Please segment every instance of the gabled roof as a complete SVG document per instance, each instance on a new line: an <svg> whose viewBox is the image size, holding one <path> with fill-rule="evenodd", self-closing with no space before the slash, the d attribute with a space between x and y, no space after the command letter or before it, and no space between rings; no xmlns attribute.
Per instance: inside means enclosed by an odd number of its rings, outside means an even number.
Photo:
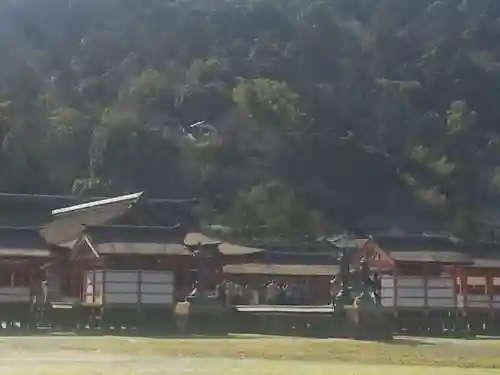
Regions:
<svg viewBox="0 0 500 375"><path fill-rule="evenodd" d="M170 199L145 197L143 193L138 193L115 197L97 197L62 195L22 194L0 193L0 206L2 213L0 217L0 226L42 227L41 233L49 243L58 245L75 240L81 232L84 225L99 225L112 222L124 224L167 225L181 223L191 230L197 228L197 217L191 208L191 204L197 201L193 199ZM133 203L133 210L126 204ZM141 205L136 204L140 200Z"/></svg>
<svg viewBox="0 0 500 375"><path fill-rule="evenodd" d="M431 246L443 248L444 247L453 247L455 248L464 242L450 234L434 234L430 233L414 234L403 234L381 233L370 236L380 245L402 245L409 246L413 245L420 246Z"/></svg>
<svg viewBox="0 0 500 375"><path fill-rule="evenodd" d="M59 244L67 242L77 238L82 231L83 227L91 225L101 225L123 214L133 206L143 194L143 192L117 197L104 199L53 210L52 213L52 220L43 226L41 233L48 243Z"/></svg>
<svg viewBox="0 0 500 375"><path fill-rule="evenodd" d="M468 267L477 268L493 268L500 269L500 257L492 258L474 257L473 259L473 263Z"/></svg>
<svg viewBox="0 0 500 375"><path fill-rule="evenodd" d="M464 247L467 254L473 259L473 264L469 267L478 268L500 268L500 244L495 242L484 242L478 243L466 244Z"/></svg>
<svg viewBox="0 0 500 375"><path fill-rule="evenodd" d="M193 255L182 243L184 237L179 226L171 227L151 227L129 226L91 226L84 229L84 235L90 241L90 245L98 254L145 255Z"/></svg>
<svg viewBox="0 0 500 375"><path fill-rule="evenodd" d="M397 262L420 263L431 263L454 264L472 264L473 260L468 256L462 253L457 252L443 251L390 251L389 255L393 260Z"/></svg>

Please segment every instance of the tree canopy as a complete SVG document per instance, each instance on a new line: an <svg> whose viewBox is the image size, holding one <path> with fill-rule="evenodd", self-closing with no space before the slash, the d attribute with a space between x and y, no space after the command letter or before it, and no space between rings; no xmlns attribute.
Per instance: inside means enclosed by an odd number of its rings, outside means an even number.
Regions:
<svg viewBox="0 0 500 375"><path fill-rule="evenodd" d="M19 0L1 2L0 11L0 192L113 195L142 189L155 196L200 199L199 215L204 221L233 226L245 236L314 235L337 228L361 230L366 219L374 217L417 218L439 230L452 231L469 238L492 238L500 216L500 109L496 96L500 91L500 3L495 0L278 0L274 1L254 0ZM202 120L205 126L189 126Z"/></svg>

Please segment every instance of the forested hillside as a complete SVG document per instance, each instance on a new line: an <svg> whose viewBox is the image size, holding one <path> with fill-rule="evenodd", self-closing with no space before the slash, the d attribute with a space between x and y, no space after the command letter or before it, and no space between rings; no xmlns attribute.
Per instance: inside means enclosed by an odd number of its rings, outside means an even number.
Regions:
<svg viewBox="0 0 500 375"><path fill-rule="evenodd" d="M0 192L108 195L143 190L154 196L199 199L199 215L208 222L230 225L247 235L279 236L361 229L363 222L370 217L416 218L440 230L451 230L463 236L491 237L500 209L500 4L499 0L176 0L6 0L0 4ZM189 127L193 123L204 120L205 125Z"/></svg>

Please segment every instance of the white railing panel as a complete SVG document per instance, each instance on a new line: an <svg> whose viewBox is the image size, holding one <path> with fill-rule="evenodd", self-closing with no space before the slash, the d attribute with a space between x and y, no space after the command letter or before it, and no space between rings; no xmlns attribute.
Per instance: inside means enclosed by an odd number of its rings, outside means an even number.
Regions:
<svg viewBox="0 0 500 375"><path fill-rule="evenodd" d="M440 278L428 278L427 281L428 288L453 288L454 286L454 278L442 277Z"/></svg>
<svg viewBox="0 0 500 375"><path fill-rule="evenodd" d="M486 278L484 277L468 277L467 280L467 285L474 285L481 286L486 285Z"/></svg>
<svg viewBox="0 0 500 375"><path fill-rule="evenodd" d="M174 290L174 286L171 284L142 284L141 287L141 292L147 294L157 294L168 293L172 294Z"/></svg>
<svg viewBox="0 0 500 375"><path fill-rule="evenodd" d="M141 279L143 283L149 283L168 284L172 284L174 281L174 274L171 272L147 271L142 271L141 275Z"/></svg>
<svg viewBox="0 0 500 375"><path fill-rule="evenodd" d="M427 300L427 306L436 308L437 307L444 307L449 308L454 307L456 306L455 301L453 298L433 298Z"/></svg>
<svg viewBox="0 0 500 375"><path fill-rule="evenodd" d="M424 298L402 298L398 297L397 302L397 306L402 307L423 307L425 306L425 302Z"/></svg>
<svg viewBox="0 0 500 375"><path fill-rule="evenodd" d="M424 288L425 283L423 282L425 281L423 277L398 277L397 280L397 286L400 287L417 287Z"/></svg>
<svg viewBox="0 0 500 375"><path fill-rule="evenodd" d="M85 286L84 301L91 303L118 304L134 304L138 303L157 304L169 304L173 303L174 284L174 274L170 271L158 271L140 270L134 271L108 270L86 271L84 282ZM101 297L104 289L105 296Z"/></svg>
<svg viewBox="0 0 500 375"><path fill-rule="evenodd" d="M394 287L394 281L393 277L392 277L385 276L381 278L381 283L382 287Z"/></svg>
<svg viewBox="0 0 500 375"><path fill-rule="evenodd" d="M106 283L110 282L117 283L138 283L139 279L139 273L136 271L123 271L107 270L106 269L104 278Z"/></svg>
<svg viewBox="0 0 500 375"><path fill-rule="evenodd" d="M382 297L393 297L394 295L394 289L392 288L383 288L382 287L381 292Z"/></svg>
<svg viewBox="0 0 500 375"><path fill-rule="evenodd" d="M454 289L446 289L442 288L444 289L428 289L427 294L428 292L428 298L443 298L445 297L454 298L455 293Z"/></svg>
<svg viewBox="0 0 500 375"><path fill-rule="evenodd" d="M104 302L106 304L137 304L139 301L138 294L116 294L118 293L110 294L106 293L105 295Z"/></svg>
<svg viewBox="0 0 500 375"><path fill-rule="evenodd" d="M106 293L138 293L139 288L139 284L137 283L118 283L115 282L111 283L106 283L105 285L105 289Z"/></svg>
<svg viewBox="0 0 500 375"><path fill-rule="evenodd" d="M173 302L173 295L170 293L166 293L164 294L142 294L141 297L141 302L144 304L172 304Z"/></svg>
<svg viewBox="0 0 500 375"><path fill-rule="evenodd" d="M425 290L422 288L398 288L397 291L398 297L403 297L401 298L408 297L418 297L423 298L425 295Z"/></svg>
<svg viewBox="0 0 500 375"><path fill-rule="evenodd" d="M476 295L472 294L467 296L467 302L489 302L490 299L488 295Z"/></svg>

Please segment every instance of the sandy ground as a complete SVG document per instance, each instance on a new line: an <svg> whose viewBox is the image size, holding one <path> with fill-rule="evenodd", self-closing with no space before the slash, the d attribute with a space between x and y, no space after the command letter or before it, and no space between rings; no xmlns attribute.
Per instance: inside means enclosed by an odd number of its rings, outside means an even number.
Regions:
<svg viewBox="0 0 500 375"><path fill-rule="evenodd" d="M164 374L168 375L187 374L216 375L220 374L277 375L312 374L381 375L398 375L402 374L413 375L431 375L435 374L448 375L499 374L500 370L441 368L410 366L366 365L342 364L321 364L284 361L276 361L241 359L211 358L167 358L129 355L77 354L61 357L60 353L44 353L43 357L34 355L27 357L27 353L12 354L0 359L0 374L5 375L15 375L82 374L92 375L97 374L131 374L135 375L152 374Z"/></svg>
<svg viewBox="0 0 500 375"><path fill-rule="evenodd" d="M252 359L178 357L166 357L129 353L111 354L98 351L60 350L52 349L52 344L59 339L52 337L2 337L0 341L0 375L94 375L101 374L112 375L116 374L125 375L163 374L170 375L180 374L223 375L237 374L254 375L286 375L303 374L320 375L324 374L359 375L431 375L435 374L446 375L500 374L500 370L470 369L439 367L402 366L380 365L369 365L337 363L318 363L291 361L280 361ZM13 344L29 342L29 350ZM64 341L80 340L81 338L64 338ZM123 338L124 340L143 340L132 338ZM468 343L475 345L474 341Z"/></svg>

